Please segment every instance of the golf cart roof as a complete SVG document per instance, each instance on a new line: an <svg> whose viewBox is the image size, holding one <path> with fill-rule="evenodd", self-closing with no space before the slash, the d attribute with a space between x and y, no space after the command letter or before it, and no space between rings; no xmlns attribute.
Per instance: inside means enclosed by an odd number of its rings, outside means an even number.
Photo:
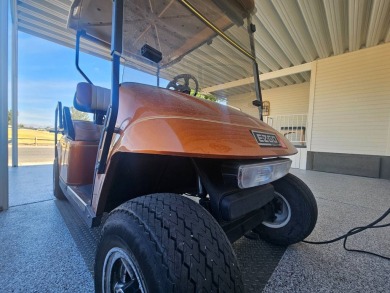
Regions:
<svg viewBox="0 0 390 293"><path fill-rule="evenodd" d="M249 14L254 13L254 0L212 0L208 1L196 0L124 0L123 35L123 50L122 55L127 62L142 63L153 65L151 61L141 56L141 48L146 44L162 53L162 59L159 65L161 69L174 63L188 53L214 38L217 34L216 30L224 32L233 25L242 26ZM68 20L68 27L77 31L84 31L86 35L109 46L111 42L112 1L102 0L73 0ZM235 42L249 52L250 44L243 44L231 37ZM194 13L187 9L188 5L192 6L199 14ZM206 24L205 19L214 25L216 29Z"/></svg>

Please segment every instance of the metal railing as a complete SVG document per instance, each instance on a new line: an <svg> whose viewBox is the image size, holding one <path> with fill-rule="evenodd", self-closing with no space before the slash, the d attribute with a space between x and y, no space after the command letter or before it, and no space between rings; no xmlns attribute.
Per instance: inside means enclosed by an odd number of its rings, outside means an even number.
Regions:
<svg viewBox="0 0 390 293"><path fill-rule="evenodd" d="M18 144L21 145L40 146L48 146L53 144L54 142L54 138L50 139L51 138L40 138L36 136L34 137L19 137L18 140Z"/></svg>
<svg viewBox="0 0 390 293"><path fill-rule="evenodd" d="M270 116L264 117L264 121L269 125L284 135L291 142L295 145L305 147L306 145L307 116L307 114L291 114L289 115L284 115Z"/></svg>

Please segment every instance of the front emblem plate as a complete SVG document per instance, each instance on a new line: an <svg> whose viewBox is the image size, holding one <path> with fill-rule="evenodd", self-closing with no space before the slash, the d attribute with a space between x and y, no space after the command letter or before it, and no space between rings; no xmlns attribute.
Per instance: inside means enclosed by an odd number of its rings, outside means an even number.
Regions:
<svg viewBox="0 0 390 293"><path fill-rule="evenodd" d="M275 134L268 133L252 130L251 131L252 135L253 135L257 142L260 146L273 147L279 147L281 146Z"/></svg>

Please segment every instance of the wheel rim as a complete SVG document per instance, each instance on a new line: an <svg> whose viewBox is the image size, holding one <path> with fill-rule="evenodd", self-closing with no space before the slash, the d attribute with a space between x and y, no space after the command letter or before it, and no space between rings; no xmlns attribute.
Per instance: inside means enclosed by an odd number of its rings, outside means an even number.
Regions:
<svg viewBox="0 0 390 293"><path fill-rule="evenodd" d="M104 290L104 293L125 293L136 292L142 293L146 292L145 285L139 268L133 257L126 252L122 249L118 247L113 247L107 254L105 258L103 269L102 281Z"/></svg>
<svg viewBox="0 0 390 293"><path fill-rule="evenodd" d="M291 217L291 208L288 202L280 193L276 192L275 193L274 205L275 207L275 215L274 213L275 219L272 221L263 221L262 224L270 228L280 228L285 226L290 221Z"/></svg>

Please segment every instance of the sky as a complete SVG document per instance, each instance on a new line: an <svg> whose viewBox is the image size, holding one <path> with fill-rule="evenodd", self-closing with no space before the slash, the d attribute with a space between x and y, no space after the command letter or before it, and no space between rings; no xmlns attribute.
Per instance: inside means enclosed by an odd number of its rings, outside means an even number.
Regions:
<svg viewBox="0 0 390 293"><path fill-rule="evenodd" d="M22 124L26 126L43 127L54 127L54 112L58 101L62 102L64 106L72 106L74 93L78 82L85 81L75 67L75 53L74 49L68 48L40 38L21 32L18 33L19 50L18 83L18 93L19 107L18 124ZM111 62L88 54L80 53L80 66L95 85L110 88L111 72ZM146 83L155 85L156 81L155 77L129 68L125 68L123 76L123 81L130 81ZM11 108L11 91L9 91L9 108ZM9 56L9 69L11 69L11 56ZM11 20L9 20L9 29L11 32ZM9 32L9 43L11 43L11 35Z"/></svg>

